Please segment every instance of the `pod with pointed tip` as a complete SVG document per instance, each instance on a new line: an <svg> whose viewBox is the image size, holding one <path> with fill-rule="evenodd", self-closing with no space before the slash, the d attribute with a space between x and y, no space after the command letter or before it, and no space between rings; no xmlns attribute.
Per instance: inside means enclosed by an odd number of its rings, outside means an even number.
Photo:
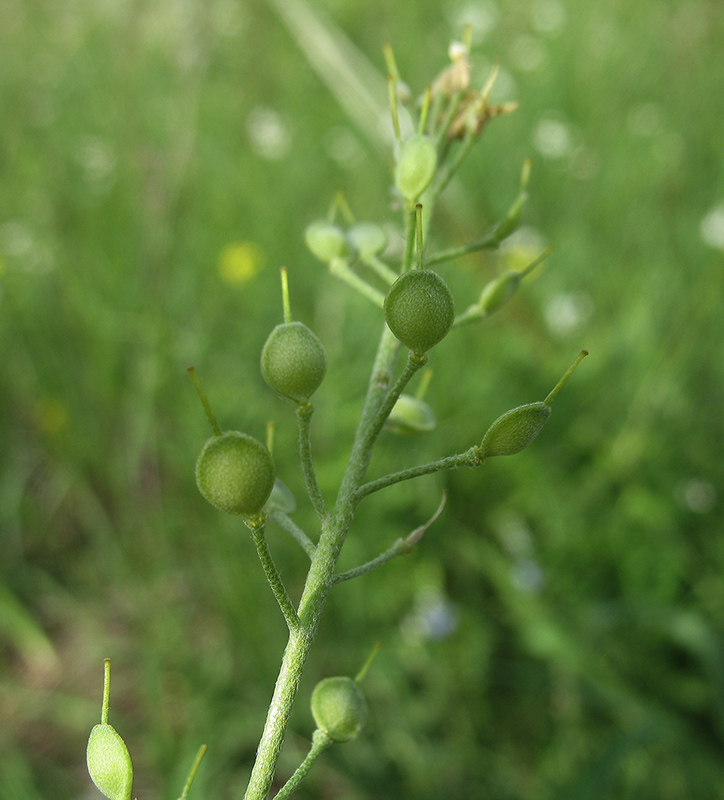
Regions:
<svg viewBox="0 0 724 800"><path fill-rule="evenodd" d="M494 456L513 455L525 449L536 438L551 415L551 407L540 401L517 407L508 411L495 420L485 434L480 447L482 459Z"/></svg>
<svg viewBox="0 0 724 800"><path fill-rule="evenodd" d="M344 258L350 252L345 234L338 226L324 220L319 220L310 224L305 231L305 241L310 251L321 261L328 263L338 258Z"/></svg>
<svg viewBox="0 0 724 800"><path fill-rule="evenodd" d="M277 325L268 337L261 354L261 368L263 376L268 385L280 394L299 403L305 403L317 389L325 376L327 363L325 350L321 342L314 332L301 322L293 321Z"/></svg>
<svg viewBox="0 0 724 800"><path fill-rule="evenodd" d="M367 703L363 693L358 684L351 678L344 676L322 679L314 688L311 699L311 709L316 725L322 730L335 742L340 743L350 741L358 736L366 724L368 712Z"/></svg>
<svg viewBox="0 0 724 800"><path fill-rule="evenodd" d="M399 434L413 434L431 431L436 427L437 421L433 411L427 403L415 397L405 394L401 394L394 406L386 422L386 427L394 433Z"/></svg>
<svg viewBox="0 0 724 800"><path fill-rule="evenodd" d="M230 431L208 439L197 460L195 476L198 488L207 501L220 510L236 515L253 516L259 513L270 496L275 480L275 470L272 456L262 443L250 435L236 431Z"/></svg>
<svg viewBox="0 0 724 800"><path fill-rule="evenodd" d="M398 154L395 170L395 183L402 196L410 202L414 202L430 184L437 168L437 152L434 142L430 137L418 134L412 136L403 143Z"/></svg>
<svg viewBox="0 0 724 800"><path fill-rule="evenodd" d="M413 269L402 274L390 288L384 302L384 311L387 324L394 335L416 355L422 355L438 343L447 335L455 319L455 309L453 296L447 284L439 274L429 269Z"/></svg>
<svg viewBox="0 0 724 800"><path fill-rule="evenodd" d="M133 770L130 755L124 741L111 725L104 723L99 723L92 728L87 745L87 766L89 774L97 788L110 800L130 800L132 790Z"/></svg>
<svg viewBox="0 0 724 800"><path fill-rule="evenodd" d="M347 235L352 245L357 251L362 259L379 254L387 246L387 235L385 231L381 226L371 222L360 222L355 224L347 231Z"/></svg>

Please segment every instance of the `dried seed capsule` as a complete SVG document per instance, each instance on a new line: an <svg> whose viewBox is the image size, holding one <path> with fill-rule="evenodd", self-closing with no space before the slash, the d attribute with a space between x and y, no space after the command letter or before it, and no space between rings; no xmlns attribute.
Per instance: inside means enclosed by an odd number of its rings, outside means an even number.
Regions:
<svg viewBox="0 0 724 800"><path fill-rule="evenodd" d="M112 726L108 724L101 723L94 726L91 731L88 742L86 755L88 772L96 787L110 800L130 800L132 788L133 770L130 755L124 741Z"/></svg>
<svg viewBox="0 0 724 800"><path fill-rule="evenodd" d="M282 395L300 403L306 402L320 385L326 372L326 354L320 339L302 322L294 321L277 325L268 337L261 354L261 368L263 376L269 386Z"/></svg>
<svg viewBox="0 0 724 800"><path fill-rule="evenodd" d="M430 183L437 168L437 150L432 139L424 135L414 135L403 143L398 154L395 172L395 184L404 198L414 203Z"/></svg>
<svg viewBox="0 0 724 800"><path fill-rule="evenodd" d="M455 308L452 293L440 275L428 269L415 269L402 274L389 289L384 304L385 319L392 333L416 355L422 355L443 339L449 331L455 318Z"/></svg>
<svg viewBox="0 0 724 800"><path fill-rule="evenodd" d="M349 248L344 232L337 226L325 220L319 220L310 224L305 231L305 241L310 251L323 262L328 263L338 258L347 257Z"/></svg>
<svg viewBox="0 0 724 800"><path fill-rule="evenodd" d="M316 725L322 730L335 742L347 742L357 737L366 724L368 711L366 700L358 684L351 678L344 676L325 678L315 686L311 699L311 709Z"/></svg>
<svg viewBox="0 0 724 800"><path fill-rule="evenodd" d="M251 516L259 513L268 499L274 485L275 469L271 454L263 444L248 434L235 431L230 431L209 439L204 446L196 463L196 482L201 493L214 507L231 514Z"/></svg>

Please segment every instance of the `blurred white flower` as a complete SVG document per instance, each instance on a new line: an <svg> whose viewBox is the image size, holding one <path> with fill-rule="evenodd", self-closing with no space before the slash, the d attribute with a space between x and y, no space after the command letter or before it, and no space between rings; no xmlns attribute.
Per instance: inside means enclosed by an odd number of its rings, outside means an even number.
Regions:
<svg viewBox="0 0 724 800"><path fill-rule="evenodd" d="M702 238L706 244L713 248L724 251L724 203L721 203L710 210L701 221L700 226L700 231Z"/></svg>
<svg viewBox="0 0 724 800"><path fill-rule="evenodd" d="M334 126L326 135L324 139L325 146L329 155L342 166L352 170L364 163L365 159L365 151L359 140L349 128L342 126Z"/></svg>
<svg viewBox="0 0 724 800"><path fill-rule="evenodd" d="M709 480L701 478L693 478L679 483L675 490L675 496L680 505L696 513L704 514L710 512L713 508L717 499L717 493L715 487Z"/></svg>
<svg viewBox="0 0 724 800"><path fill-rule="evenodd" d="M255 151L261 156L270 160L278 160L287 155L291 148L292 136L288 126L279 113L270 108L258 106L249 113L247 120L247 131Z"/></svg>
<svg viewBox="0 0 724 800"><path fill-rule="evenodd" d="M546 66L548 59L548 54L545 45L539 38L529 35L521 35L516 37L513 41L510 52L511 63L519 69L528 72L533 72Z"/></svg>
<svg viewBox="0 0 724 800"><path fill-rule="evenodd" d="M549 159L560 159L570 154L573 148L573 138L570 126L559 120L545 117L538 122L533 135L533 142L535 147L542 156Z"/></svg>
<svg viewBox="0 0 724 800"><path fill-rule="evenodd" d="M538 32L546 34L552 34L556 33L562 29L566 22L566 13L562 4L556 0L539 0L532 6L531 19L533 26Z"/></svg>
<svg viewBox="0 0 724 800"><path fill-rule="evenodd" d="M594 308L592 299L587 293L581 292L563 293L555 295L549 300L544 309L545 319L550 331L561 338L576 332L585 324L592 315Z"/></svg>
<svg viewBox="0 0 724 800"><path fill-rule="evenodd" d="M473 41L478 43L487 39L496 26L500 15L498 5L492 0L478 0L478 2L471 2L453 10L450 21L453 30L463 30L466 25L471 25Z"/></svg>

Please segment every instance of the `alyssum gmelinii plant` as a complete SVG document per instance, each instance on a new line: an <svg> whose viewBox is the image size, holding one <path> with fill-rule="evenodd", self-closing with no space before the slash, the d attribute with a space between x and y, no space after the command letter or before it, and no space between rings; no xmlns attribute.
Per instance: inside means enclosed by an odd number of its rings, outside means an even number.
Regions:
<svg viewBox="0 0 724 800"><path fill-rule="evenodd" d="M526 275L550 252L546 250L522 272L508 271L482 287L479 299L458 314L453 294L436 267L471 252L495 249L518 228L525 201L531 164L524 163L518 194L506 215L489 232L468 244L426 255L425 231L438 198L491 118L511 112L515 104L492 105L490 101L495 69L480 92L470 88L469 43L451 45L451 63L427 89L420 105L415 131L403 134L398 113L398 73L390 48L386 49L395 144L392 175L395 204L402 213L405 247L399 264L386 261L387 234L374 222L355 220L347 204L338 197L328 218L310 223L304 236L312 255L328 265L330 272L369 299L372 312L381 314L382 331L350 456L336 497L331 504L319 488L310 441L314 396L323 384L328 365L323 341L303 322L292 320L286 270L282 270L283 321L271 331L260 355L261 372L270 388L290 401L298 419L298 441L305 486L319 524L315 535L303 531L292 518L295 505L276 474L271 448L246 432L221 431L193 368L189 369L214 432L196 461L196 479L201 495L220 511L239 516L251 532L261 563L288 627L289 636L244 800L267 800L301 677L328 595L335 585L362 575L411 550L438 515L369 562L341 573L336 567L358 505L370 495L402 481L461 466L477 467L490 457L516 454L531 444L551 415L551 402L586 353L580 355L545 400L516 407L499 417L468 450L370 480L366 476L375 444L383 428L410 435L433 429L437 421L431 407L421 399L431 373L426 369L417 397L402 393L414 375L428 363L431 353L457 325L483 321L509 301ZM282 800L290 795L325 748L355 739L364 728L369 708L359 682L369 662L357 677L335 676L321 680L311 694L311 712L316 725L307 757L274 797ZM122 737L108 724L109 666L107 662L102 722L93 729L88 746L88 770L99 789L111 800L130 800L133 767ZM273 561L264 533L269 519L288 532L306 552L311 562L300 599L292 600ZM202 753L202 749L184 790L185 797Z"/></svg>

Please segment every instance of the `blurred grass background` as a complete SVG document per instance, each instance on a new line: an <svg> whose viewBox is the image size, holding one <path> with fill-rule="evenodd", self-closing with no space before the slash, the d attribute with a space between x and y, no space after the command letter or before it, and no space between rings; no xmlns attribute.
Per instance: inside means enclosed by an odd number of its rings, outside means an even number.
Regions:
<svg viewBox="0 0 724 800"><path fill-rule="evenodd" d="M344 568L366 560L429 517L447 487L448 507L414 554L333 592L304 681L279 771L286 778L303 756L313 726L306 699L319 677L355 673L376 640L383 648L365 684L371 709L369 729L356 743L326 753L298 794L300 798L672 799L724 797L724 540L722 536L724 364L724 10L718 0L527 0L403 3L317 0L310 10L381 71L383 42L392 41L402 74L417 94L445 63L448 42L473 23L477 84L500 61L499 96L521 102L515 115L493 122L437 212L434 236L440 246L476 238L512 201L522 160L533 157L530 200L517 246L501 256L475 255L442 270L464 308L498 269L518 262L527 247L554 242L556 253L488 325L456 331L433 354L434 379L426 397L441 420L435 433L404 441L385 434L370 474L380 474L471 446L508 407L543 398L582 346L592 352L555 403L553 418L533 447L517 457L396 487L363 503L342 559ZM272 396L259 375L258 354L270 328L281 319L278 266L289 265L294 316L313 326L328 347L330 371L318 397L313 433L323 489L330 496L343 469L380 323L379 314L328 276L302 245L302 231L343 188L358 218L389 221L389 161L365 112L353 117L334 100L340 70L323 71L321 35L259 0L67 0L3 0L0 4L0 340L2 344L0 452L0 796L4 800L97 797L84 768L85 741L100 708L103 657L113 658L112 722L128 742L136 770L135 796L174 799L199 744L210 744L192 796L234 798L242 794L286 635L243 526L206 506L195 489L192 466L209 430L184 368L195 363L222 425L263 437L267 419L275 419L278 471L300 501L296 520L313 530L295 457L295 423L289 404ZM271 547L295 597L301 589L306 559L280 530L271 530Z"/></svg>

